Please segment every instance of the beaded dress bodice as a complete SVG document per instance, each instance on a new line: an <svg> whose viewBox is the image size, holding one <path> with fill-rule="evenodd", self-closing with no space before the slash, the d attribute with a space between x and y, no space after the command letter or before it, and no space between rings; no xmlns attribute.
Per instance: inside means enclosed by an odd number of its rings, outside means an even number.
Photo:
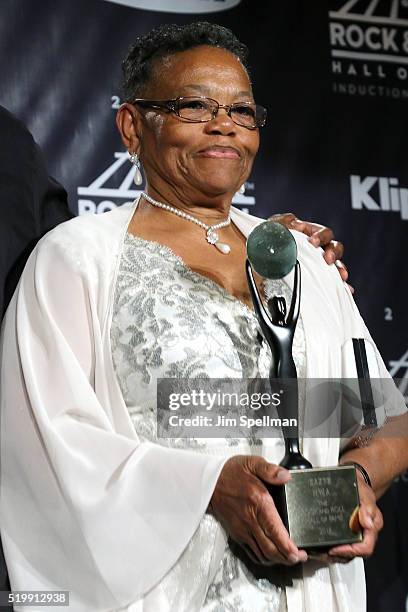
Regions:
<svg viewBox="0 0 408 612"><path fill-rule="evenodd" d="M243 303L213 281L193 271L167 247L129 234L125 238L116 284L111 332L112 357L122 394L137 434L140 440L207 453L229 456L237 454L263 454L263 441L250 438L224 438L210 439L156 438L156 379L164 378L267 378L271 361L270 349L263 340L255 313ZM208 589L203 609L209 612L256 610L286 610L285 591L265 580L257 580L227 547L219 568ZM305 377L305 343L301 317L295 333L293 355L299 377ZM265 287L267 297L275 293L290 299L290 289L284 281L268 281ZM186 563L185 555L193 554L192 544L176 565ZM283 451L283 441L278 436L273 443ZM206 515L203 519L203 524L216 520ZM171 574L180 570L174 567L165 579L171 580Z"/></svg>

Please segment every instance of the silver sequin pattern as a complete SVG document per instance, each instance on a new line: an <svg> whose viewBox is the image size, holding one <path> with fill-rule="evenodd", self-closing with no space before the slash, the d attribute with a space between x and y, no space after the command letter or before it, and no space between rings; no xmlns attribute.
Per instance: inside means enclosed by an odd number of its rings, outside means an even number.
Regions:
<svg viewBox="0 0 408 612"><path fill-rule="evenodd" d="M227 456L234 454L254 454L261 441L249 439L188 439L157 439L155 415L156 397L156 379L161 378L243 378L268 377L271 357L269 348L262 339L258 322L253 311L215 282L193 271L168 247L127 234L125 238L115 290L111 338L113 362L124 399L139 439L167 445ZM286 591L265 580L257 580L227 547L216 576L209 588L203 609L207 612L286 611ZM303 377L305 370L305 343L301 320L296 330L293 353L299 377ZM273 294L282 295L290 301L291 291L284 281L267 281L265 288L267 297Z"/></svg>

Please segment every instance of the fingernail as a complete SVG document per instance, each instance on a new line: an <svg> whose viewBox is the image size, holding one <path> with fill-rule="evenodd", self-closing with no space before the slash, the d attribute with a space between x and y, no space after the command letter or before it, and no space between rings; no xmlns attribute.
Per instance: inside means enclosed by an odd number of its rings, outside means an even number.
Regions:
<svg viewBox="0 0 408 612"><path fill-rule="evenodd" d="M366 521L368 527L370 527L370 528L374 526L374 523L371 517L369 516Z"/></svg>
<svg viewBox="0 0 408 612"><path fill-rule="evenodd" d="M276 479L279 480L286 480L289 475L290 477L290 475L287 471L283 470L279 470L276 475Z"/></svg>
<svg viewBox="0 0 408 612"><path fill-rule="evenodd" d="M299 558L300 562L306 562L308 560L308 556L306 552L304 551L300 551L299 554Z"/></svg>
<svg viewBox="0 0 408 612"><path fill-rule="evenodd" d="M294 564L299 562L299 558L298 555L291 553L288 557L289 562L294 563Z"/></svg>

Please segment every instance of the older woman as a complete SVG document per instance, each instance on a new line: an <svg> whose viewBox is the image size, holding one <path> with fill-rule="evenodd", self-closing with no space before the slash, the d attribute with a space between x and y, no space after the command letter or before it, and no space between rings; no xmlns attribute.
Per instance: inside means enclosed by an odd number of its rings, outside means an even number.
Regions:
<svg viewBox="0 0 408 612"><path fill-rule="evenodd" d="M254 377L266 375L271 358L252 310L244 269L246 236L260 220L230 208L233 195L248 177L259 145L259 129L265 122L265 109L255 104L245 64L245 49L228 30L207 23L180 27L164 27L138 40L124 63L126 102L118 112L118 124L125 145L137 166L142 162L147 181L146 192L132 208L122 208L98 217L82 217L57 228L44 239L30 259L7 316L3 342L2 489L2 535L13 589L70 590L70 606L74 612L120 610L316 610L364 610L364 579L361 557L372 553L382 519L374 499L408 463L403 444L394 439L393 453L384 440L346 452L343 458L360 463L371 476L372 488L359 476L361 504L359 519L364 531L363 543L336 548L317 564L290 540L263 482L282 484L291 476L277 465L282 455L282 440L165 440L156 438L155 418L157 377ZM367 335L347 288L308 241L297 233L299 258L305 271L301 320L295 341L294 356L300 376L339 377L342 373L342 345L356 333ZM307 456L315 465L333 465L339 461L339 440L303 440ZM260 578L232 553L227 536L244 546L258 567L271 566L269 579ZM290 294L290 285L283 283L267 288Z"/></svg>

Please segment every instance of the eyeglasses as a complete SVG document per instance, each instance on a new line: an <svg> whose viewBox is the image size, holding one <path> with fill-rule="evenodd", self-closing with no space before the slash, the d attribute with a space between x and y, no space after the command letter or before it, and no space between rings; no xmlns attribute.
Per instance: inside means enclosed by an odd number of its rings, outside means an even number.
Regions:
<svg viewBox="0 0 408 612"><path fill-rule="evenodd" d="M162 101L141 99L134 99L133 104L148 108L157 108L166 110L174 113L181 118L190 122L208 122L215 118L221 108L225 109L228 115L235 124L242 126L248 129L256 129L265 125L267 112L265 108L254 103L248 102L239 102L229 105L221 105L216 100L205 97L197 97L187 96L169 100Z"/></svg>

